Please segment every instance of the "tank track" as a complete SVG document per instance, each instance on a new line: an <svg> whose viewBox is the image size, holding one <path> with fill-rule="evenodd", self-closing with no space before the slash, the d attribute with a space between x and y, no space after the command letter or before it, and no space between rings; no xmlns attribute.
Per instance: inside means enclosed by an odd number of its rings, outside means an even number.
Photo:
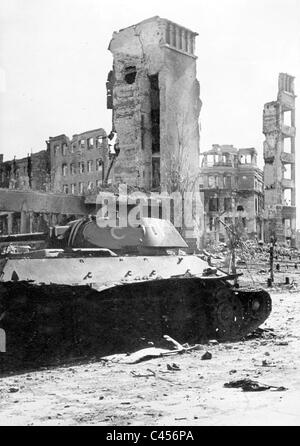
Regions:
<svg viewBox="0 0 300 446"><path fill-rule="evenodd" d="M260 326L270 315L272 308L272 302L270 296L265 290L261 289L240 288L218 287L214 293L211 302L208 303L209 308L210 328L211 326L210 337L215 331L216 339L223 341L233 341L242 339L248 334L252 332Z"/></svg>
<svg viewBox="0 0 300 446"><path fill-rule="evenodd" d="M235 289L225 281L188 278L175 278L166 280L127 284L99 292L89 286L51 285L36 285L29 282L6 282L0 284L0 327L5 331L7 339L6 353L0 353L0 373L6 370L21 369L59 363L76 358L87 358L137 350L152 345L163 347L170 347L162 337L167 334L181 343L203 343L210 339L217 339L221 341L231 341L240 340L264 322L271 312L271 300L269 294L264 290Z"/></svg>

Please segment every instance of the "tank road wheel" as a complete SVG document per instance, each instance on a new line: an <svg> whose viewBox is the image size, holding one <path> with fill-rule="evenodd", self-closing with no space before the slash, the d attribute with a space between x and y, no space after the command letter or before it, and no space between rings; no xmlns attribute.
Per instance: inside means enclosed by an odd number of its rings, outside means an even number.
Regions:
<svg viewBox="0 0 300 446"><path fill-rule="evenodd" d="M243 323L243 307L241 302L237 295L229 289L219 289L214 296L214 302L211 313L213 328L217 339L222 340L238 340L241 336L241 330Z"/></svg>

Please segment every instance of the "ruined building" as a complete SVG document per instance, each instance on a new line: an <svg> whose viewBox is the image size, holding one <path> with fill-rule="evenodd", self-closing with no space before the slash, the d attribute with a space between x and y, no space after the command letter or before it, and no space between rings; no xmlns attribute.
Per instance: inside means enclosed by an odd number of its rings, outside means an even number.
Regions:
<svg viewBox="0 0 300 446"><path fill-rule="evenodd" d="M288 244L294 247L296 243L296 213L295 190L295 106L294 77L284 73L280 73L278 83L278 93L277 100L265 104L263 114L263 132L265 136L264 149L265 218L266 222L265 227L265 238L268 242L271 236L276 236L278 243Z"/></svg>
<svg viewBox="0 0 300 446"><path fill-rule="evenodd" d="M106 178L110 162L109 157L109 144L106 132L101 128L74 135L71 140L65 135L50 137L48 142L50 156L51 170L51 190L55 192L61 192L66 194L79 195L95 192L101 188L105 182L112 178Z"/></svg>
<svg viewBox="0 0 300 446"><path fill-rule="evenodd" d="M45 191L49 190L50 171L49 154L45 149L36 153L33 153L24 158L5 161L3 159L3 155L0 155L0 188L4 188L28 190L38 190Z"/></svg>
<svg viewBox="0 0 300 446"><path fill-rule="evenodd" d="M25 196L34 195L36 191L49 191L50 187L50 173L49 154L45 149L36 153L33 153L24 158L5 161L3 159L3 155L0 155L0 235L21 232L29 232L30 224L32 228L39 228L43 227L43 220L39 213L32 214L30 218L30 223L26 216L28 209ZM23 198L19 192L24 191Z"/></svg>
<svg viewBox="0 0 300 446"><path fill-rule="evenodd" d="M199 127L198 122L201 105L199 97L199 84L196 78L195 32L162 18L156 16L114 33L108 49L113 53L113 70L109 73L107 85L107 107L113 111L113 129L117 132L120 151L114 170L115 183L124 183L151 191L170 189L170 182L175 175L188 175L191 179L198 174L199 158Z"/></svg>
<svg viewBox="0 0 300 446"><path fill-rule="evenodd" d="M215 144L212 149L202 154L200 185L200 190L203 194L204 206L204 223L203 246L210 242L215 243L227 241L226 231L225 227L220 223L220 219L226 224L236 223L237 219L242 222L245 233L250 238L261 240L263 236L263 220L262 216L263 206L263 175L261 170L257 166L257 151L253 148L248 148L238 149L230 145L219 145Z"/></svg>
<svg viewBox="0 0 300 446"><path fill-rule="evenodd" d="M70 139L64 135L49 138L47 142L47 150L36 153L22 159L17 159L3 162L3 155L0 159L0 235L8 235L20 233L43 232L48 230L49 226L57 224L64 224L69 220L93 213L95 207L86 199L89 193L96 192L102 186L105 181L110 182L106 174L110 165L107 135L103 129L98 129L75 135Z"/></svg>

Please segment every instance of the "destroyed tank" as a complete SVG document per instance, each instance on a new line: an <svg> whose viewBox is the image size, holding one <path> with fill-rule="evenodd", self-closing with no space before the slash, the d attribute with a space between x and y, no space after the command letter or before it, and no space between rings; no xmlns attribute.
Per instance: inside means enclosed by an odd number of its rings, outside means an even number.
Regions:
<svg viewBox="0 0 300 446"><path fill-rule="evenodd" d="M271 313L271 300L269 294L263 290L236 288L232 282L235 276L211 267L197 255L189 255L184 252L188 245L169 221L152 218L143 218L139 226L122 228L100 227L95 218L88 217L72 222L66 226L52 228L47 244L47 248L23 253L10 253L0 257L0 335L2 339L2 351L0 355L0 366L2 371L58 363L65 360L131 351L151 345L163 346L163 335L169 335L181 343L201 343L211 339L222 341L233 341L241 339L261 325ZM2 352L5 344L7 353Z"/></svg>

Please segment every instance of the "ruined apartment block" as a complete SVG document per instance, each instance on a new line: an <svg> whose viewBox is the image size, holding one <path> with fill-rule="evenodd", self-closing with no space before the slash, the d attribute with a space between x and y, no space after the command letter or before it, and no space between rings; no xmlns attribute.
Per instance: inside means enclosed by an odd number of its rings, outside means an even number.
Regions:
<svg viewBox="0 0 300 446"><path fill-rule="evenodd" d="M50 185L50 176L49 153L44 150L39 152L31 154L24 158L11 160L7 161L3 161L3 155L0 155L0 235L22 232L29 232L30 227L29 218L29 209L27 205L26 200L20 201L18 206L14 206L15 202L17 201L15 197L20 198L21 192L31 195L38 191L49 191ZM36 214L32 213L30 222L33 222L33 228L42 228L42 222ZM36 220L40 222L35 225Z"/></svg>
<svg viewBox="0 0 300 446"><path fill-rule="evenodd" d="M102 128L74 135L71 140L65 135L61 135L49 138L47 142L50 154L51 170L51 189L55 192L61 192L67 194L80 195L97 192L103 185L106 180L106 175L109 165L109 145L106 133Z"/></svg>
<svg viewBox="0 0 300 446"><path fill-rule="evenodd" d="M35 190L48 191L50 186L50 173L49 154L45 149L36 153L32 153L26 157L19 159L15 159L7 161L3 161L3 155L0 155L0 188L5 188L25 190Z"/></svg>
<svg viewBox="0 0 300 446"><path fill-rule="evenodd" d="M273 101L265 104L263 114L263 132L265 136L264 147L264 154L265 216L266 222L265 229L266 240L269 241L271 236L276 236L278 242L295 247L296 243L296 233L295 170L295 106L294 77L284 73L280 73L278 83L278 92L277 101Z"/></svg>
<svg viewBox="0 0 300 446"><path fill-rule="evenodd" d="M107 106L113 110L113 129L117 132L120 151L114 170L116 183L122 183L154 191L168 188L174 170L184 169L184 174L192 177L198 174L199 158L199 128L198 121L201 105L199 97L199 84L196 78L195 32L162 18L156 16L140 23L114 33L108 49L113 53L113 70L109 73L107 85ZM184 158L184 163L180 162Z"/></svg>
<svg viewBox="0 0 300 446"><path fill-rule="evenodd" d="M220 145L214 144L212 149L202 154L201 171L200 190L203 194L204 204L204 225L203 244L223 242L227 240L226 228L221 224L220 218L227 226L240 220L248 237L261 240L263 236L263 220L262 216L263 206L263 175L261 170L257 166L257 151L253 148L248 148L238 149L231 145Z"/></svg>

